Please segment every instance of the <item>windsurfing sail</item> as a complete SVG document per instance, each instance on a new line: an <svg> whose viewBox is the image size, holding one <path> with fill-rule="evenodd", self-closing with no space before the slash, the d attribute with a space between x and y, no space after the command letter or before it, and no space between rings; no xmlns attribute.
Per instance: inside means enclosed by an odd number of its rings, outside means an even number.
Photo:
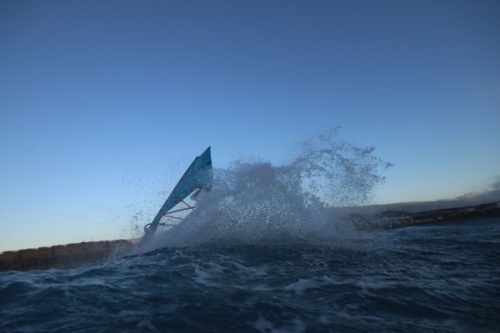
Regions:
<svg viewBox="0 0 500 333"><path fill-rule="evenodd" d="M176 212L190 210L195 207L184 201L189 195L192 200L196 200L203 191L211 191L213 183L213 177L211 155L210 147L208 147L200 156L196 157L179 181L151 223L145 226L145 232L143 236L132 250L132 254L141 254L150 243L163 217L167 216L174 217L169 215ZM179 209L172 210L178 203L183 203L186 207Z"/></svg>

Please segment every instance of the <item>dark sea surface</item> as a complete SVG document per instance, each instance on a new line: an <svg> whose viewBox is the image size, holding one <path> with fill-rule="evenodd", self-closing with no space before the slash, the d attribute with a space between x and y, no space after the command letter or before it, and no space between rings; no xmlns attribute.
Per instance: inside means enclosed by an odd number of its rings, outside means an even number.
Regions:
<svg viewBox="0 0 500 333"><path fill-rule="evenodd" d="M164 247L140 256L123 258L98 265L74 269L0 273L0 332L498 332L500 328L500 217L494 217L403 228L385 231L361 232L348 236L346 241L314 242L293 239L253 244L226 240L213 240L205 244L182 247Z"/></svg>

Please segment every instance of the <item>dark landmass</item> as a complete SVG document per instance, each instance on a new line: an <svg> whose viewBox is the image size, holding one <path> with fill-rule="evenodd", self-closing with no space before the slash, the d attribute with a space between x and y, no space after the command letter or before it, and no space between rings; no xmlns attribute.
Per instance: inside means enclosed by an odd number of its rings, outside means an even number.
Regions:
<svg viewBox="0 0 500 333"><path fill-rule="evenodd" d="M95 264L103 262L115 257L120 257L127 253L131 250L134 243L130 240L115 240L113 241L85 242L72 244L21 250L17 251L8 251L0 253L0 271L17 270L24 271L28 270L56 268L63 269L74 268L90 264Z"/></svg>
<svg viewBox="0 0 500 333"><path fill-rule="evenodd" d="M343 216L343 219L352 222L358 230L389 229L408 226L436 223L461 219L475 218L479 217L500 215L500 202L495 202L470 206L438 209L422 211L412 212L405 210L397 210L387 209L381 212L369 214L365 211L360 211ZM391 207L396 207L401 208L403 204L396 204Z"/></svg>
<svg viewBox="0 0 500 333"><path fill-rule="evenodd" d="M38 269L48 269L52 268L63 269L74 268L86 265L101 263L111 259L121 257L130 252L136 240L117 240L113 241L87 242L15 251L7 251L0 254L0 271L17 270L24 271ZM397 204L378 206L361 207L340 209L340 214L344 220L354 224L357 230L371 230L390 229L408 226L435 223L460 219L475 218L479 217L500 215L500 201L490 203L461 207L445 208L430 210L416 211L410 208L423 207L425 204ZM430 207L427 202L424 207Z"/></svg>

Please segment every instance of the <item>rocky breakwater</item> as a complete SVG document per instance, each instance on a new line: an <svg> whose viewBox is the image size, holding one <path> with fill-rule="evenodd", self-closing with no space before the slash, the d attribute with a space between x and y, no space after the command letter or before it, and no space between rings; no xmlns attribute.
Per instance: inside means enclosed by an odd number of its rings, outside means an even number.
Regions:
<svg viewBox="0 0 500 333"><path fill-rule="evenodd" d="M134 244L134 240L115 240L110 241L86 242L48 247L44 247L33 249L27 249L16 251L8 251L0 253L0 271L17 270L26 270L41 269L58 268L62 269L73 268L89 264L94 264L106 261L112 258L120 257L128 253L132 248Z"/></svg>

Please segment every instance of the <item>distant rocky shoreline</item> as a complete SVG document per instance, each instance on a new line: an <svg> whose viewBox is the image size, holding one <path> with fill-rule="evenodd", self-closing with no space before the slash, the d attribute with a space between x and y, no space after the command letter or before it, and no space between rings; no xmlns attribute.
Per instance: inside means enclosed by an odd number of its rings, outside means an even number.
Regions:
<svg viewBox="0 0 500 333"><path fill-rule="evenodd" d="M110 259L120 257L130 252L136 240L116 240L112 241L86 242L72 244L4 252L0 254L0 272L12 270L18 270L22 271L38 269L48 269L52 268L65 269L100 263ZM463 207L431 210L414 213L394 210L387 210L381 213L371 215L356 213L345 215L343 219L353 223L356 229L361 230L390 229L408 226L435 223L460 219L474 218L488 216L500 215L500 202Z"/></svg>
<svg viewBox="0 0 500 333"><path fill-rule="evenodd" d="M16 251L8 251L0 253L0 272L11 270L19 270L24 271L28 270L57 268L62 269L74 268L89 264L93 264L103 262L114 257L119 257L129 252L133 245L133 240L115 240L110 241L86 242L33 249L27 249Z"/></svg>
<svg viewBox="0 0 500 333"><path fill-rule="evenodd" d="M352 213L343 217L343 219L352 222L358 230L390 229L409 226L436 223L455 220L481 217L488 216L500 215L500 201L491 203L462 207L439 209L410 213L405 211L389 210L376 214L371 215L356 213Z"/></svg>

